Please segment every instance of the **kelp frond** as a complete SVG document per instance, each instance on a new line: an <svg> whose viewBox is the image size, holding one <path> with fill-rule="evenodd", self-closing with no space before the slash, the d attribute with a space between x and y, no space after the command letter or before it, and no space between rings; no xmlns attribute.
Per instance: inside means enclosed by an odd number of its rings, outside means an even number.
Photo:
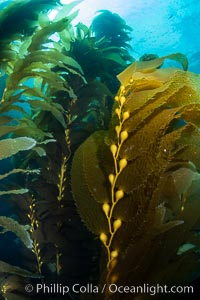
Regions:
<svg viewBox="0 0 200 300"><path fill-rule="evenodd" d="M157 68L161 66L165 60L165 59L169 59L174 60L182 65L183 68L186 72L188 67L188 61L184 54L178 53L174 53L176 54L171 54L166 56L154 59L147 61L142 61L140 60L133 63L126 69L119 74L117 76L119 80L122 85L126 85L130 82L129 81L133 74L135 74L137 72L146 73L144 74L154 72L156 69Z"/></svg>
<svg viewBox="0 0 200 300"><path fill-rule="evenodd" d="M0 261L0 269L2 273L12 274L17 275L22 277L35 278L41 278L41 275L39 274L35 274L27 270L20 268L21 267L11 265L3 261Z"/></svg>
<svg viewBox="0 0 200 300"><path fill-rule="evenodd" d="M66 79L70 75L79 77L82 82L85 82L81 66L71 57L63 54L64 44L61 37L57 43L52 41L51 35L57 32L61 33L71 26L71 21L76 16L76 12L70 16L62 18L56 18L54 22L50 22L41 28L39 26L30 37L20 42L20 46L15 49L17 56L12 61L8 63L9 69L8 71L9 75L0 108L2 114L8 114L12 108L13 112L19 112L22 116L14 126L4 126L2 129L2 135L6 134L13 130L17 135L26 134L26 130L29 135L41 141L42 137L42 129L37 127L36 122L37 117L46 112L50 112L55 119L65 128L66 122L64 116L65 112L63 108L60 104L55 102L56 93L64 92L71 98L75 98L76 96L72 88ZM43 136L47 135L51 137L47 127ZM68 12L74 7L75 3L68 8ZM26 119L29 125L26 129ZM71 36L68 41L70 46ZM30 124L32 122L31 118L34 119L34 123ZM27 114L32 115L30 118ZM18 50L20 52L18 57ZM23 108L26 107L27 111Z"/></svg>
<svg viewBox="0 0 200 300"><path fill-rule="evenodd" d="M52 9L59 5L59 0L52 0L51 3L46 0L16 0L11 3L3 9L0 14L0 34L1 40L10 40L16 37L23 35L27 36L32 34L38 25L38 18L40 14Z"/></svg>
<svg viewBox="0 0 200 300"><path fill-rule="evenodd" d="M91 26L92 31L94 32L97 38L97 39L101 39L102 37L106 38L106 39L110 45L119 47L123 47L125 48L129 47L131 48L129 44L127 42L131 41L131 36L130 36L132 29L131 27L127 25L124 19L123 19L117 14L107 10L99 10L97 15L93 20Z"/></svg>
<svg viewBox="0 0 200 300"><path fill-rule="evenodd" d="M116 82L116 75L120 72L126 67L128 63L133 61L133 58L125 48L113 43L104 36L100 38L93 33L91 27L88 27L81 23L76 24L76 30L74 34L74 38L71 44L71 47L67 53L73 56L79 63L82 67L84 73L88 81L90 82L98 77L101 82L105 82L108 88L113 92L113 88L117 92L118 86ZM93 66L91 69L91 65Z"/></svg>
<svg viewBox="0 0 200 300"><path fill-rule="evenodd" d="M0 141L0 160L6 159L13 156L21 151L26 151L30 150L36 146L36 142L34 139L26 137L20 137L16 138L9 138L1 140ZM39 170L38 169L34 170L18 169L13 169L7 173L1 174L0 176L0 180L2 180L6 179L10 176L18 173L25 174L39 174ZM17 189L11 189L3 191L0 191L0 196L6 195L17 194L23 194L28 192L28 188L21 188Z"/></svg>
<svg viewBox="0 0 200 300"><path fill-rule="evenodd" d="M30 235L28 231L29 230L29 226L27 225L22 225L20 224L15 220L11 218L3 216L0 216L0 227L4 228L3 229L0 233L5 233L9 231L13 232L24 244L27 248L32 248L32 241L30 237Z"/></svg>
<svg viewBox="0 0 200 300"><path fill-rule="evenodd" d="M90 136L79 148L75 154L72 167L72 188L79 213L88 228L100 238L105 250L102 260L102 266L104 270L100 279L101 284L107 283L124 284L135 282L141 284L144 279L150 282L156 282L173 283L172 274L177 273L173 281L190 280L188 270L184 265L184 261L190 260L192 273L198 272L199 265L197 253L200 245L199 235L195 235L195 231L199 229L200 220L199 213L200 151L199 117L200 103L200 75L174 68L164 69L156 69L167 58L178 60L186 70L188 61L182 54L176 54L146 62L137 62L119 75L122 85L115 99L109 131L99 131ZM195 246L189 251L182 252L181 257L178 253L186 240ZM110 294L107 289L103 299L110 299L117 296ZM177 274L180 266L183 274Z"/></svg>
<svg viewBox="0 0 200 300"><path fill-rule="evenodd" d="M3 159L7 158L14 155L20 151L24 151L32 149L36 144L36 142L34 139L27 137L20 137L16 138L8 138L0 141L0 160Z"/></svg>

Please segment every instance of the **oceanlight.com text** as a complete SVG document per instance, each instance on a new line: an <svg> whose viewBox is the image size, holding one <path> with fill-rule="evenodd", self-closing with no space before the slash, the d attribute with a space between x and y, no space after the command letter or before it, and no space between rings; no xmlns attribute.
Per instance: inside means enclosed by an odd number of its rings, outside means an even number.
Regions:
<svg viewBox="0 0 200 300"><path fill-rule="evenodd" d="M96 285L89 283L85 285L81 285L77 283L71 286L66 285L59 283L55 283L49 284L41 283L34 286L32 284L28 284L24 287L27 293L45 294L64 295L73 293L76 294L95 294L107 292L111 294L148 294L152 296L159 294L194 294L194 286L172 286L156 284L155 285L146 283L137 286L131 285L130 286L126 285L122 286L123 285L111 284L105 284L100 287Z"/></svg>
<svg viewBox="0 0 200 300"><path fill-rule="evenodd" d="M157 294L192 294L194 293L194 289L193 286L170 286L157 284L155 285L151 285L147 283L147 284L140 285L138 286L118 286L115 284L110 284L108 288L110 293L119 293L142 294L148 294L153 296Z"/></svg>

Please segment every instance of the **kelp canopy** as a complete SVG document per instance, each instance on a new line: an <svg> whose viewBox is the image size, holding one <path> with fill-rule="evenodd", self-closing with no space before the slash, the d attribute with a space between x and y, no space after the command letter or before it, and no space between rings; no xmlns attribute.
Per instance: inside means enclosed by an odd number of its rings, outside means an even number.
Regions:
<svg viewBox="0 0 200 300"><path fill-rule="evenodd" d="M188 61L182 54L175 54L145 62L135 62L122 73L118 77L122 84L118 94L115 98L111 123L108 131L99 131L90 136L79 148L75 154L72 169L72 187L78 210L87 227L101 239L105 250L102 255L101 276L100 282L109 284L114 283L120 286L142 285L145 281L151 284L159 283L165 285L184 284L190 282L199 276L200 216L200 203L199 199L200 191L200 135L199 131L200 121L200 75L174 68L157 69L166 58L178 60L186 70ZM149 295L112 294L107 290L101 299L146 299Z"/></svg>

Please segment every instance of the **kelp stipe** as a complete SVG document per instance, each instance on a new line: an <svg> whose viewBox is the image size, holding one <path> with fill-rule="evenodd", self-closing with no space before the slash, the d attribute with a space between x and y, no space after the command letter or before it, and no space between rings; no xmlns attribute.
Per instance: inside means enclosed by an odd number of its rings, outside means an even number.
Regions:
<svg viewBox="0 0 200 300"><path fill-rule="evenodd" d="M146 282L150 284L184 284L190 282L199 276L199 264L198 257L200 242L200 237L196 233L200 226L200 203L199 199L200 191L200 135L199 131L200 91L200 75L174 68L158 69L166 58L177 59L187 70L187 60L182 54L175 54L145 62L136 62L118 76L122 84L119 93L116 97L109 131L99 131L90 136L79 148L75 154L72 167L72 189L79 213L87 227L101 240L103 245L102 252L100 285L115 283L124 286L140 285ZM107 288L104 295L98 295L102 299L133 299L148 298L148 295L111 294Z"/></svg>

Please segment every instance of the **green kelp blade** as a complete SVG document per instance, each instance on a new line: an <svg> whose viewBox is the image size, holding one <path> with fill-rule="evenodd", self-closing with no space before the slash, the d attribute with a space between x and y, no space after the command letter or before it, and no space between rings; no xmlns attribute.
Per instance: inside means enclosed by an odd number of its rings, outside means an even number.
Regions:
<svg viewBox="0 0 200 300"><path fill-rule="evenodd" d="M20 137L18 138L11 138L5 139L0 141L0 160L3 159L7 158L19 152L19 151L23 151L32 149L36 144L36 142L34 139L27 137Z"/></svg>
<svg viewBox="0 0 200 300"><path fill-rule="evenodd" d="M18 136L24 136L28 135L34 139L38 140L36 141L41 141L45 139L43 138L49 137L47 138L52 138L53 137L51 133L49 132L45 132L41 130L41 129L37 127L36 123L30 118L29 118L25 117L27 118L22 118L18 120L18 121L20 125L15 131Z"/></svg>
<svg viewBox="0 0 200 300"><path fill-rule="evenodd" d="M15 220L12 218L7 217L3 216L0 216L0 227L4 229L0 229L0 233L4 233L9 231L14 233L24 244L26 247L31 249L32 247L32 241L28 230L29 228L29 226L20 224Z"/></svg>
<svg viewBox="0 0 200 300"><path fill-rule="evenodd" d="M65 82L63 78L56 73L50 70L47 66L42 63L38 63L34 62L29 65L29 66L24 68L23 71L19 72L13 72L10 76L7 81L7 88L8 90L13 89L20 83L24 82L29 78L40 78L46 83L48 83L49 87L49 88L53 89L58 90L64 89L63 84Z"/></svg>
<svg viewBox="0 0 200 300"><path fill-rule="evenodd" d="M19 189L4 191L0 191L0 196L5 195L9 195L14 194L18 195L19 194L24 194L28 192L30 190L26 189L21 188L23 189Z"/></svg>
<svg viewBox="0 0 200 300"><path fill-rule="evenodd" d="M39 49L43 43L47 42L48 38L56 31L57 32L59 32L63 30L68 26L69 22L68 18L65 17L57 22L54 22L46 26L39 30L33 35L31 44L30 45L28 49L29 52L35 51Z"/></svg>
<svg viewBox="0 0 200 300"><path fill-rule="evenodd" d="M11 175L19 173L32 174L39 174L40 172L40 170L38 169L31 170L27 169L13 169L7 173L1 174L0 175L0 180L2 180ZM35 148L34 149L35 151Z"/></svg>
<svg viewBox="0 0 200 300"><path fill-rule="evenodd" d="M41 278L43 277L39 274L35 274L27 270L20 268L20 267L9 264L3 261L0 261L0 271L1 273L5 273L17 275L23 277L37 278Z"/></svg>
<svg viewBox="0 0 200 300"><path fill-rule="evenodd" d="M122 85L127 85L133 74L133 73L138 72L146 73L154 71L154 70L162 65L165 60L166 59L170 59L175 61L181 64L184 70L186 71L188 67L188 61L185 55L184 55L180 53L177 53L173 54L161 57L153 60L145 61L137 61L132 64L117 76L117 77Z"/></svg>
<svg viewBox="0 0 200 300"><path fill-rule="evenodd" d="M34 69L32 68L39 69L43 69L45 64L46 65L51 64L55 66L59 66L64 69L66 64L67 65L74 68L79 70L82 74L83 72L80 65L72 57L64 55L64 54L52 48L53 49L41 50L37 50L33 52L32 52L24 59L19 60L16 64L15 66L16 66L17 71L23 71L26 66L26 69ZM35 65L29 65L33 63L35 63Z"/></svg>
<svg viewBox="0 0 200 300"><path fill-rule="evenodd" d="M36 100L31 100L27 101L29 102L32 108L40 109L41 110L50 112L65 129L66 125L64 117L64 110L62 106L57 103L48 103L44 101Z"/></svg>
<svg viewBox="0 0 200 300"><path fill-rule="evenodd" d="M118 53L103 51L104 50L100 51L103 53L104 59L106 59L112 61L112 62L120 64L122 66L126 66L126 64L124 60L125 59L122 59L120 54Z"/></svg>

